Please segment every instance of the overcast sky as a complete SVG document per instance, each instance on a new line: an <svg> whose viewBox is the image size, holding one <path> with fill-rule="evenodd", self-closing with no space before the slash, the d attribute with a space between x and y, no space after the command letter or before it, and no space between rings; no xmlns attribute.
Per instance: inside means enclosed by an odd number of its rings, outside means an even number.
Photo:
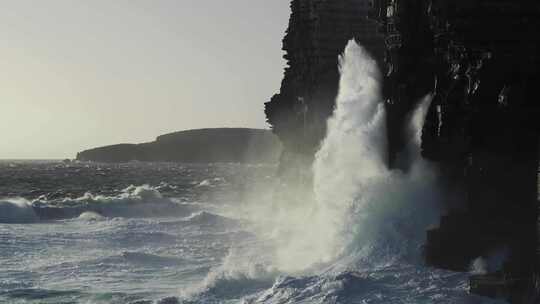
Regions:
<svg viewBox="0 0 540 304"><path fill-rule="evenodd" d="M74 158L76 151L109 144L150 141L160 134L186 129L208 127L246 127L267 128L262 106L279 88L284 65L280 41L287 26L290 0L17 0L0 0L0 137L0 158Z"/></svg>

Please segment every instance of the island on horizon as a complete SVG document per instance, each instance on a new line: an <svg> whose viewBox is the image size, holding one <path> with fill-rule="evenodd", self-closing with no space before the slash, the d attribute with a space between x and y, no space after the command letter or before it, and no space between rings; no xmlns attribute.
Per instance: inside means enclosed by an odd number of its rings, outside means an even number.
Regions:
<svg viewBox="0 0 540 304"><path fill-rule="evenodd" d="M270 130L243 128L206 128L204 129L195 129L175 132L158 136L155 141L137 144L119 144L93 148L77 153L76 160L81 161L108 162L127 162L132 161L155 162L175 162L198 163L228 162L243 163L278 163L282 148L280 141Z"/></svg>

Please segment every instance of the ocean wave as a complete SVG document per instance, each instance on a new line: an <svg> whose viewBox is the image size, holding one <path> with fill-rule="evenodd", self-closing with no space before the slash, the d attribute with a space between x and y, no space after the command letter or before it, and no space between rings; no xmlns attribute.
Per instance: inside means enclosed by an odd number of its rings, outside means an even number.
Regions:
<svg viewBox="0 0 540 304"><path fill-rule="evenodd" d="M118 231L112 231L112 234L108 233L104 235L106 239L110 246L117 248L133 248L139 246L161 246L164 244L174 244L179 241L179 237L176 235L164 232L156 231L130 231L128 227L126 230Z"/></svg>
<svg viewBox="0 0 540 304"><path fill-rule="evenodd" d="M28 201L22 198L15 198L9 199L0 200L0 223L30 223L38 221L38 217L34 211L31 202Z"/></svg>
<svg viewBox="0 0 540 304"><path fill-rule="evenodd" d="M321 303L341 303L345 304L356 303L412 304L423 303L438 303L442 304L459 303L466 304L499 303L503 302L468 294L466 274L422 268L410 265L393 266L372 271L360 272L351 270L333 274L323 274L301 277L278 277L273 286L265 291L245 298L243 303L252 304L303 303L308 304Z"/></svg>
<svg viewBox="0 0 540 304"><path fill-rule="evenodd" d="M220 177L215 177L217 178L206 179L198 183L195 182L196 185L195 186L196 188L205 187L215 187L225 182L225 179Z"/></svg>
<svg viewBox="0 0 540 304"><path fill-rule="evenodd" d="M365 280L359 273L351 272L347 272L334 277L314 276L310 276L297 278L288 276L280 277L276 280L273 286L269 289L256 296L246 299L246 303L254 304L255 303L338 303L347 293L347 289L354 285L354 289L358 290L366 288Z"/></svg>
<svg viewBox="0 0 540 304"><path fill-rule="evenodd" d="M205 211L201 211L192 214L188 217L182 220L188 223L203 226L213 226L217 225L224 226L232 226L240 224L238 221L233 219Z"/></svg>
<svg viewBox="0 0 540 304"><path fill-rule="evenodd" d="M243 251L239 247L231 250L224 260L221 266L215 268L210 271L202 282L196 286L181 291L181 296L184 300L183 303L190 303L211 302L226 299L238 299L264 290L272 286L274 280L278 274L273 267L257 261L256 257L245 255L252 253L247 251Z"/></svg>
<svg viewBox="0 0 540 304"><path fill-rule="evenodd" d="M27 223L39 220L53 220L77 218L84 220L99 220L103 217L123 217L130 218L172 216L187 216L195 210L194 206L180 203L162 196L158 189L147 185L140 186L130 186L120 191L118 195L111 196L95 195L89 192L78 198L65 198L53 200L49 200L43 197L30 201L23 199L10 199L0 200L0 223Z"/></svg>
<svg viewBox="0 0 540 304"><path fill-rule="evenodd" d="M85 211L87 212L83 212L78 218L79 220L88 221L101 221L105 219L106 218L98 213L90 211Z"/></svg>
<svg viewBox="0 0 540 304"><path fill-rule="evenodd" d="M216 277L212 283L203 290L197 293L196 296L184 297L183 303L202 303L211 302L222 303L219 301L230 300L240 300L241 298L251 294L259 292L267 288L272 285L273 280L261 278L251 278L244 276L231 277L224 274L219 275L221 276Z"/></svg>
<svg viewBox="0 0 540 304"><path fill-rule="evenodd" d="M131 269L131 271L142 273L150 270L155 271L166 271L166 269L170 269L174 271L178 271L187 268L200 267L200 263L195 260L191 260L172 256L167 256L149 252L139 251L117 251L115 252L100 253L97 255L89 255L77 257L63 257L53 264L53 262L37 267L33 266L33 270L37 273L45 273L49 276L57 277L61 278L66 276L73 275L81 277L102 277L102 272L122 272Z"/></svg>
<svg viewBox="0 0 540 304"><path fill-rule="evenodd" d="M81 293L77 291L63 291L57 290L35 289L30 288L28 289L18 289L7 291L0 292L0 296L15 300L15 299L28 300L44 300L53 298L64 297L68 297L79 296Z"/></svg>
<svg viewBox="0 0 540 304"><path fill-rule="evenodd" d="M376 63L363 48L351 41L340 59L340 88L334 113L328 122L327 135L315 157L313 168L313 191L293 203L286 197L294 197L297 192L293 191L274 201L276 208L266 208L257 200L253 200L257 207L248 216L252 223L260 223L257 231L262 240L268 240L269 248L260 248L263 242L245 246L236 244L221 266L210 272L194 297L189 298L193 303L217 300L241 299L245 303L255 304L310 303L409 303L475 303L492 302L467 294L468 274L447 272L424 267L421 257L421 245L425 243L425 231L429 227L437 224L441 210L439 203L444 199L436 168L421 158L421 132L426 111L433 98L429 95L421 100L409 119L406 133L405 151L396 156L399 170L389 168L386 135L386 116L381 88L381 74Z"/></svg>
<svg viewBox="0 0 540 304"><path fill-rule="evenodd" d="M188 227L208 228L214 232L212 233L208 231L205 235L209 236L216 235L225 235L237 232L241 232L243 231L236 228L241 228L244 223L244 221L224 216L208 211L195 211L188 216L177 220L169 220L169 219L159 222L159 225L165 229L180 229Z"/></svg>
<svg viewBox="0 0 540 304"><path fill-rule="evenodd" d="M145 265L165 267L170 267L193 262L187 260L175 257L167 256L162 256L154 254L141 252L136 252L126 251L121 253L122 260L132 263L141 265Z"/></svg>

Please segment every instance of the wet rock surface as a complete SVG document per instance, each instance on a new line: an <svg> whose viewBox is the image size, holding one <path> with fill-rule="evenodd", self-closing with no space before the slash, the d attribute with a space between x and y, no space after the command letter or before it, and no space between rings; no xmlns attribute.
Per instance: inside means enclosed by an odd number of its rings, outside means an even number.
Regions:
<svg viewBox="0 0 540 304"><path fill-rule="evenodd" d="M434 266L454 270L467 271L472 260L478 257L486 257L500 248L510 248L500 275L512 278L512 284L503 295L516 303L531 301L538 293L535 279L539 273L538 242L538 180L540 113L537 88L540 78L540 5L537 1L481 0L476 1L424 0L333 1L295 0L291 4L292 14L283 45L288 63L280 92L265 105L268 121L285 146L282 164L302 157L309 167L310 159L324 136L326 120L332 112L339 82L338 57L348 40L354 38L366 47L377 59L385 74L384 93L388 118L389 166L406 170L407 166L399 162L398 155L405 150L406 132L405 123L419 101L428 94L434 95L422 133L422 152L424 157L438 164L450 188L458 198L447 204L448 213L441 220L440 227L429 231L425 252L428 263Z"/></svg>

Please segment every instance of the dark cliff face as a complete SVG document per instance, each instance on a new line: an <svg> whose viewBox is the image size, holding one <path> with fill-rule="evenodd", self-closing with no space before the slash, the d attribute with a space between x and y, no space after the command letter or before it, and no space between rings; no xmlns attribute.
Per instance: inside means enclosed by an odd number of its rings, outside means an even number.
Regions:
<svg viewBox="0 0 540 304"><path fill-rule="evenodd" d="M326 120L332 113L338 90L339 77L338 64L338 57L343 51L348 41L354 38L360 41L370 51L375 54L382 54L383 46L382 36L377 33L375 22L367 18L371 0L342 0L338 1L320 0L292 0L291 5L291 15L289 25L283 43L284 57L287 61L287 65L279 94L274 95L266 105L265 111L268 121L285 146L288 153L297 153L309 156L315 152L326 131Z"/></svg>
<svg viewBox="0 0 540 304"><path fill-rule="evenodd" d="M385 24L387 37L396 36L401 41L397 44L388 44L387 61L393 71L386 79L386 96L388 100L390 153L395 156L402 147L403 119L422 95L433 93L434 97L423 131L423 156L439 163L449 178L462 186L466 197L463 208L443 218L440 228L429 232L426 253L429 262L436 266L457 270L466 270L473 258L488 255L499 248L509 248L510 256L502 271L521 280L531 277L537 260L536 256L537 222L538 216L537 183L540 103L536 98L540 64L540 36L535 34L540 28L540 4L534 1L507 1L501 0L467 1L379 1L378 6L389 8L377 17Z"/></svg>
<svg viewBox="0 0 540 304"><path fill-rule="evenodd" d="M460 192L461 202L447 207L451 211L441 219L441 227L429 231L425 258L433 266L462 271L467 270L472 259L486 256L502 247L509 251L508 259L498 276L501 285L501 277L512 278L513 285L504 287L512 294L512 302L521 303L525 301L519 295L532 288L534 278L539 271L538 244L538 178L540 119L540 102L537 98L540 69L540 2L531 0L415 0L335 1L295 0L291 4L292 14L284 45L289 66L286 70L281 90L266 106L266 114L276 133L284 143L286 152L312 155L325 133L325 123L333 108L339 80L337 58L349 39L354 37L375 55L385 73L384 90L388 118L389 166L407 170L406 165L398 163L396 156L405 149L405 120L422 97L432 93L433 98L422 133L422 155L437 163L451 188Z"/></svg>

